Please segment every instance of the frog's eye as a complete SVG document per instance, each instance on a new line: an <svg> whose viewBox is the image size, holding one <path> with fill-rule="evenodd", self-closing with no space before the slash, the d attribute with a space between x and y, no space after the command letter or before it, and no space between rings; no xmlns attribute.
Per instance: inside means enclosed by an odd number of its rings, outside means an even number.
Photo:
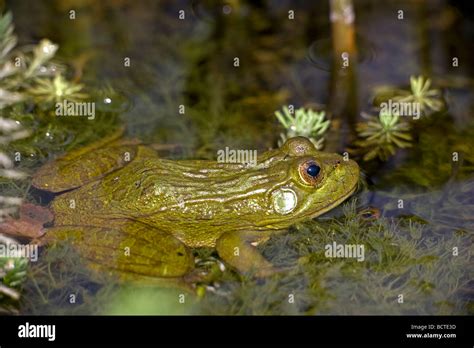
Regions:
<svg viewBox="0 0 474 348"><path fill-rule="evenodd" d="M321 169L321 167L314 161L307 161L303 163L302 163L299 168L299 172L300 176L305 183L309 185L313 185L317 183L319 181L318 179L320 175Z"/></svg>
<svg viewBox="0 0 474 348"><path fill-rule="evenodd" d="M320 168L319 166L315 164L311 164L306 170L307 174L314 178L314 177L318 176L319 172L320 172Z"/></svg>

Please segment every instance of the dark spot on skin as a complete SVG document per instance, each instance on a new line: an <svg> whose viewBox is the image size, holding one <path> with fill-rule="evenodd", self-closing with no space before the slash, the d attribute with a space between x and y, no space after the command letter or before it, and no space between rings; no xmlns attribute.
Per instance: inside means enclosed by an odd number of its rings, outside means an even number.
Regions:
<svg viewBox="0 0 474 348"><path fill-rule="evenodd" d="M185 255L181 252L177 252L177 255L179 256L183 256Z"/></svg>
<svg viewBox="0 0 474 348"><path fill-rule="evenodd" d="M140 187L140 181L137 181L134 183L136 188Z"/></svg>

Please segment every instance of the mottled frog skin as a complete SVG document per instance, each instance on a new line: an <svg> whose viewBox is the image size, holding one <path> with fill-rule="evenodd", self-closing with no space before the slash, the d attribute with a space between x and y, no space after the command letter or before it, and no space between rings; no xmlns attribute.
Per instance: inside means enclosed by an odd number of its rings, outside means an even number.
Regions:
<svg viewBox="0 0 474 348"><path fill-rule="evenodd" d="M311 141L301 136L289 140L279 148L259 155L256 166L221 163L205 160L171 160L159 158L154 151L144 145L116 140L76 151L43 166L32 179L36 188L57 193L51 205L54 215L54 226L48 229L45 238L49 242L70 238L74 245L93 267L110 270L124 278L157 277L183 277L195 268L191 248L206 247L216 248L219 255L227 264L243 273L250 272L257 276L271 275L276 269L256 250L255 245L268 239L272 233L284 231L294 223L319 216L338 205L353 193L358 183L359 167L353 160L344 160L340 155L317 151Z"/></svg>

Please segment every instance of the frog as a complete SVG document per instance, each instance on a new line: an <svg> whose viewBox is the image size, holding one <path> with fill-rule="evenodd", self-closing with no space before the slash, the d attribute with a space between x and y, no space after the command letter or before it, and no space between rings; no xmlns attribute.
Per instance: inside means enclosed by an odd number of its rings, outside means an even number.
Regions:
<svg viewBox="0 0 474 348"><path fill-rule="evenodd" d="M136 279L183 279L195 270L195 257L192 251L198 248L210 248L216 252L223 264L241 274L251 274L256 277L267 277L278 272L277 268L260 253L257 247L275 234L287 232L290 226L302 221L316 218L339 205L355 192L359 181L359 167L357 163L338 154L319 151L309 139L304 137L292 137L279 147L259 154L255 163L225 163L202 159L168 159L160 157L155 149L135 141L128 141L112 138L78 149L45 164L33 175L32 184L36 189L49 192L54 196L49 206L54 218L41 236L43 243L57 243L67 240L91 268L113 274L124 280Z"/></svg>

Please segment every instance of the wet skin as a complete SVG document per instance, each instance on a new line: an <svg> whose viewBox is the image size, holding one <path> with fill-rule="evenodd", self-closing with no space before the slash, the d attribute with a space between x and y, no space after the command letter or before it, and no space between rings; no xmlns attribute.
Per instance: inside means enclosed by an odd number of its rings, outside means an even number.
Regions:
<svg viewBox="0 0 474 348"><path fill-rule="evenodd" d="M307 138L297 137L288 140L281 148L266 152L259 156L256 166L200 160L170 160L159 158L153 150L142 145L115 141L79 150L43 166L33 178L33 185L39 189L58 193L51 205L54 215L54 226L47 229L44 239L48 242L69 239L93 268L112 271L125 279L164 277L182 278L194 269L194 258L189 248L208 247L215 248L222 260L242 273L250 272L257 276L268 276L276 270L256 249L255 245L268 239L272 233L284 231L292 224L319 216L338 205L355 191L359 176L359 167L353 160L345 160L338 154L319 152Z"/></svg>

